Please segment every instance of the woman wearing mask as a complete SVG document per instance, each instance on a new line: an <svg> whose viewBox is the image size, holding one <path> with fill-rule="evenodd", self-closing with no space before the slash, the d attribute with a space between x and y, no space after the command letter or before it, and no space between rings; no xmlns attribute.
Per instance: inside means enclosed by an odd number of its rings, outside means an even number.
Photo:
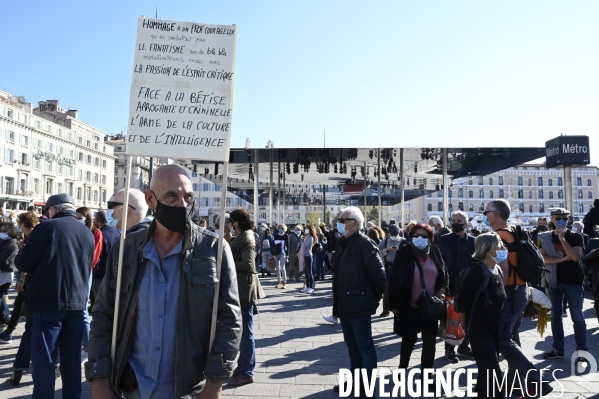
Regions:
<svg viewBox="0 0 599 399"><path fill-rule="evenodd" d="M13 280L13 273L15 270L14 260L18 252L17 238L18 233L12 222L0 224L0 291L2 311L3 311L1 323L4 324L8 324L10 319L10 312L6 300L6 296Z"/></svg>
<svg viewBox="0 0 599 399"><path fill-rule="evenodd" d="M95 226L90 208L85 207L76 208L76 216L80 222L90 229L94 236L95 246L93 262L90 266L91 272L95 268L99 260L102 251L103 239L101 230ZM85 325L82 342L81 360L82 364L88 359L87 348L89 342L90 320L89 313L87 307L84 310L84 325ZM93 279L93 274L90 272L88 291L88 297L91 290Z"/></svg>
<svg viewBox="0 0 599 399"><path fill-rule="evenodd" d="M228 383L232 386L242 386L253 382L254 371L256 360L253 330L253 316L257 311L255 302L265 296L257 275L255 264L255 251L256 245L254 235L251 229L250 216L246 209L237 209L232 211L228 220L228 228L235 234L230 244L237 274L238 289L243 323L242 334L240 345L240 354L238 360L238 367L235 371L233 377Z"/></svg>
<svg viewBox="0 0 599 399"><path fill-rule="evenodd" d="M325 259L326 253L325 249L327 245L327 242L325 238L324 234L320 233L318 235L318 242L322 250L313 254L314 260L314 273L315 275L314 280L316 281L320 280L324 280L325 270Z"/></svg>
<svg viewBox="0 0 599 399"><path fill-rule="evenodd" d="M304 264L306 280L306 287L302 288L302 292L310 294L314 294L314 283L313 266L313 262L312 255L313 257L312 247L317 241L316 229L310 224L306 226L304 231L305 237L302 245L304 249Z"/></svg>
<svg viewBox="0 0 599 399"><path fill-rule="evenodd" d="M394 260L389 286L389 306L394 314L394 332L402 338L399 367L407 370L419 330L422 335L422 346L421 369L432 368L435 357L435 348L438 325L438 321L423 318L420 303L423 291L420 278L422 273L427 293L443 300L448 292L448 273L438 248L431 245L433 241L433 232L430 226L426 224L417 224L409 230L408 241L399 247Z"/></svg>
<svg viewBox="0 0 599 399"><path fill-rule="evenodd" d="M270 278L271 274L267 269L268 261L273 257L271 252L274 245L274 239L269 228L265 228L263 234L263 238L261 244L260 242L262 253L262 278L267 274Z"/></svg>
<svg viewBox="0 0 599 399"><path fill-rule="evenodd" d="M277 227L277 233L273 235L274 245L271 249L271 252L275 261L278 281L277 288L285 289L287 280L286 271L286 259L288 252L289 245L288 236L286 233L287 227L281 223Z"/></svg>
<svg viewBox="0 0 599 399"><path fill-rule="evenodd" d="M464 276L458 291L455 295L455 307L459 310L463 325L470 328L468 332L473 353L478 369L478 376L476 388L479 398L503 398L504 396L498 385L491 387L494 372L497 381L501 381L502 372L500 368L498 359L499 345L499 329L501 317L501 311L506 298L501 269L497 264L508 258L508 252L503 245L499 236L493 232L478 235L474 242L475 250L473 257L476 262L471 265Z"/></svg>

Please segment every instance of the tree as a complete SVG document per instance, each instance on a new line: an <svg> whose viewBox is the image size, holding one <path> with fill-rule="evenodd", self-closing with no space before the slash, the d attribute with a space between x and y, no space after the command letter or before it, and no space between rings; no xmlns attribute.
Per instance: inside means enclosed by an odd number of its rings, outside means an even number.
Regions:
<svg viewBox="0 0 599 399"><path fill-rule="evenodd" d="M378 220L378 207L376 206L372 206L374 207L369 207L366 215L365 216L365 223L369 221L373 221L377 222ZM364 206L359 206L359 208L363 215L364 215Z"/></svg>

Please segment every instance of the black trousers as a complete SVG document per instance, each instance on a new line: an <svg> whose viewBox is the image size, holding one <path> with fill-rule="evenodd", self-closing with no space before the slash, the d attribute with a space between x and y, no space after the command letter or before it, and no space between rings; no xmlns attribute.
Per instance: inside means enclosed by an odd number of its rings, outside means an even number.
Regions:
<svg viewBox="0 0 599 399"><path fill-rule="evenodd" d="M22 313L25 296L25 292L21 291L22 292L18 292L17 296L14 301L13 305L13 309L11 315L6 331L5 329L6 334L12 334L19 322L22 316Z"/></svg>
<svg viewBox="0 0 599 399"><path fill-rule="evenodd" d="M410 358L417 339L418 332L420 329L423 343L421 362L421 368L432 368L434 363L436 341L438 325L438 321L433 321L422 318L420 308L410 308L409 320L410 332L407 336L402 337L399 368L408 369Z"/></svg>
<svg viewBox="0 0 599 399"><path fill-rule="evenodd" d="M478 398L504 398L504 395L497 384L493 384L494 381L501 382L502 376L497 353L499 344L498 338L493 338L492 333L482 327L478 328L471 326L470 342L478 370L476 390L478 394Z"/></svg>

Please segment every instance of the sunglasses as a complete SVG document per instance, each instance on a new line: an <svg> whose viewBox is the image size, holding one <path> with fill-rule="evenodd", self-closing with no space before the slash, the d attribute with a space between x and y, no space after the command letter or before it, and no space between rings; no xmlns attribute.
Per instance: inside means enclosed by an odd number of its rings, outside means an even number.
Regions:
<svg viewBox="0 0 599 399"><path fill-rule="evenodd" d="M125 205L121 202L118 202L108 201L107 204L108 209L112 209L117 206L120 206ZM127 205L134 210L136 210L136 208L130 205Z"/></svg>
<svg viewBox="0 0 599 399"><path fill-rule="evenodd" d="M337 219L339 223L345 223L347 221L355 221L355 219L353 218L339 218Z"/></svg>
<svg viewBox="0 0 599 399"><path fill-rule="evenodd" d="M428 235L423 235L415 234L411 237L416 238L424 238L428 239Z"/></svg>
<svg viewBox="0 0 599 399"><path fill-rule="evenodd" d="M497 213L496 211L488 210L490 211L486 211L482 212L485 217L488 213Z"/></svg>
<svg viewBox="0 0 599 399"><path fill-rule="evenodd" d="M567 221L568 219L568 217L555 217L555 220L558 221Z"/></svg>

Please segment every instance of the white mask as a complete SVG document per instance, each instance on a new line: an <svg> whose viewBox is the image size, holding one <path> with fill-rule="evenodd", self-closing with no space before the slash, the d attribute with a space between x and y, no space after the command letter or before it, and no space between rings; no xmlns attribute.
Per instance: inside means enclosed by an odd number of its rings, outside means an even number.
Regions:
<svg viewBox="0 0 599 399"><path fill-rule="evenodd" d="M391 236L388 238L392 241L399 241L399 238L401 237L397 236Z"/></svg>
<svg viewBox="0 0 599 399"><path fill-rule="evenodd" d="M3 232L1 233L0 234L0 239L3 240L8 240L9 238L9 237L8 233Z"/></svg>
<svg viewBox="0 0 599 399"><path fill-rule="evenodd" d="M310 234L310 230L308 229L307 229L303 232L307 235Z"/></svg>
<svg viewBox="0 0 599 399"><path fill-rule="evenodd" d="M572 232L577 233L579 233L579 228L577 226L573 226L572 228Z"/></svg>

